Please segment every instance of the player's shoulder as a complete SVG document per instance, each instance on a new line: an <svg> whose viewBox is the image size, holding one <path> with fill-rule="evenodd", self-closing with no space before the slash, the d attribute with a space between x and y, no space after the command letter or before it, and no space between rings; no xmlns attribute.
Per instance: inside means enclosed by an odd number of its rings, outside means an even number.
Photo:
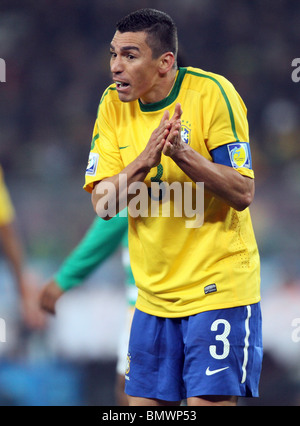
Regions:
<svg viewBox="0 0 300 426"><path fill-rule="evenodd" d="M103 93L100 100L100 105L104 102L110 102L110 101L118 99L118 96L115 84L112 84L107 87L106 88Z"/></svg>
<svg viewBox="0 0 300 426"><path fill-rule="evenodd" d="M234 89L232 83L224 76L220 74L198 68L192 67L186 67L186 75L192 85L211 90L230 90Z"/></svg>
<svg viewBox="0 0 300 426"><path fill-rule="evenodd" d="M120 103L118 95L115 84L111 84L105 89L100 99L97 112L97 118L99 115L100 110L102 114L110 114L111 107L115 105L116 103Z"/></svg>

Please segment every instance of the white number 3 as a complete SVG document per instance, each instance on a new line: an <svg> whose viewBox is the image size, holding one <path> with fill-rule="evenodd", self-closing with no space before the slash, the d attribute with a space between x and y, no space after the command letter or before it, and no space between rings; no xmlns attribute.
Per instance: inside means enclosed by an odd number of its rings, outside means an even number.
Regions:
<svg viewBox="0 0 300 426"><path fill-rule="evenodd" d="M230 323L226 320L222 319L217 319L219 320L214 321L212 325L211 326L211 331L217 331L220 324L224 324L224 330L222 334L216 335L215 340L223 342L223 351L221 354L217 354L217 348L215 345L211 345L209 348L210 355L214 358L219 360L224 359L229 355L230 349L230 344L228 339L226 338L229 336L231 329Z"/></svg>

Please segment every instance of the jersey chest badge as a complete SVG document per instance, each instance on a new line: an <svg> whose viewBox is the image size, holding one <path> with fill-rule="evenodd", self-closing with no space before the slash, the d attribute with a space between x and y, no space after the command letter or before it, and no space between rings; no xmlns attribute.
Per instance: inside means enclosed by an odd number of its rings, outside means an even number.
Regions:
<svg viewBox="0 0 300 426"><path fill-rule="evenodd" d="M190 145L191 139L191 123L187 121L183 120L182 119L181 133L181 137L184 142L185 143Z"/></svg>

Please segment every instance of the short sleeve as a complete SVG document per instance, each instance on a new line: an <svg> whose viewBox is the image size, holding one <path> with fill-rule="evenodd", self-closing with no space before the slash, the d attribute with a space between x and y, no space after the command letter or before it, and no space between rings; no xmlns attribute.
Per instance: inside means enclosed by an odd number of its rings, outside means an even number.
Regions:
<svg viewBox="0 0 300 426"><path fill-rule="evenodd" d="M207 127L207 145L214 162L232 167L241 174L249 177L254 178L249 140L249 129L247 117L247 109L242 99L231 83L221 75L217 78L213 78L211 84L210 110L209 123Z"/></svg>
<svg viewBox="0 0 300 426"><path fill-rule="evenodd" d="M119 173L124 169L124 165L120 155L120 152L118 142L114 128L114 112L112 102L107 102L104 94L99 106L97 118L94 127L90 152L85 177L85 182L84 189L91 193L95 183L101 180L115 175Z"/></svg>
<svg viewBox="0 0 300 426"><path fill-rule="evenodd" d="M207 136L207 146L210 151L222 145L234 142L249 142L249 131L247 117L247 110L243 101L231 83L226 79L218 75L218 79L214 77L211 82L211 88L209 100L209 120L206 131Z"/></svg>

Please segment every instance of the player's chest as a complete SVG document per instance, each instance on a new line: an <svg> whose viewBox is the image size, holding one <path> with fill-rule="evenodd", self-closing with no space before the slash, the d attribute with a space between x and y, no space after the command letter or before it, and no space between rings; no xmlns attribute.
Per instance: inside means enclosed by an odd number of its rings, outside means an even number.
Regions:
<svg viewBox="0 0 300 426"><path fill-rule="evenodd" d="M119 144L120 154L125 167L133 161L136 157L142 153L150 139L153 132L159 125L164 111L160 111L156 113L138 114L127 118L124 122L129 124L117 127L117 137ZM181 121L182 125L181 132L181 137L183 142L191 146L194 150L198 152L206 158L211 159L210 155L205 142L204 135L204 127L201 122L201 118L195 114L184 112ZM169 156L166 160L162 154L162 164L167 163L169 164ZM172 171L172 166L168 165L168 170ZM170 113L171 117L173 113L171 109Z"/></svg>

